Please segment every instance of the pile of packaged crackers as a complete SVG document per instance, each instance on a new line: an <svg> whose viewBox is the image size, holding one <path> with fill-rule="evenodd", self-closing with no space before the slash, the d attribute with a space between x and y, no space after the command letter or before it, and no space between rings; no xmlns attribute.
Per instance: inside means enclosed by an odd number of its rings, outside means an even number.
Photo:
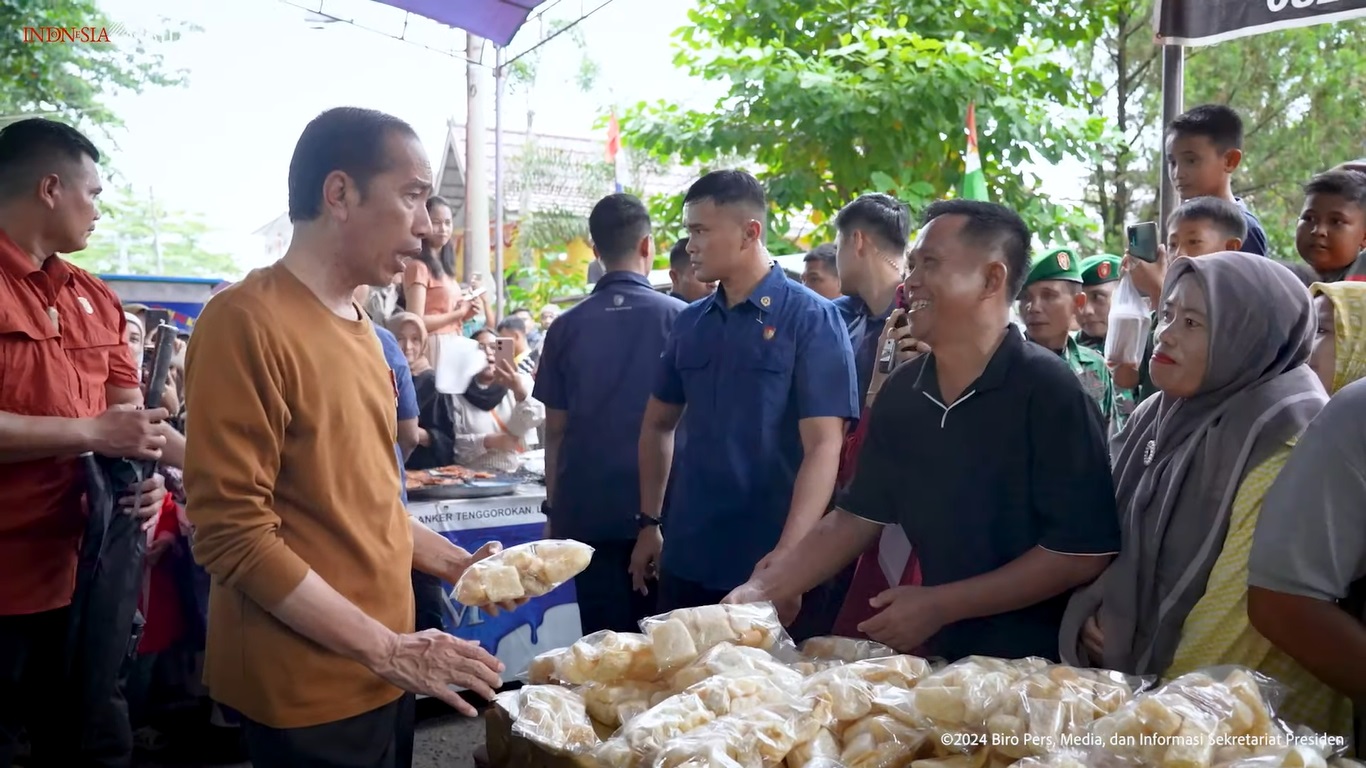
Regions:
<svg viewBox="0 0 1366 768"><path fill-rule="evenodd" d="M832 637L814 638L794 648L770 604L686 608L642 621L640 634L601 632L536 658L525 674L527 686L498 695L497 704L512 721L512 733L555 755L574 756L576 764L631 768L1048 768L1159 766L1178 768L1319 768L1360 765L1336 756L1344 746L1284 724L1274 713L1280 685L1247 669L1225 667L1186 675L1160 686L1114 672L1070 667L1035 659L1007 660L979 657L938 665L868 641Z"/></svg>

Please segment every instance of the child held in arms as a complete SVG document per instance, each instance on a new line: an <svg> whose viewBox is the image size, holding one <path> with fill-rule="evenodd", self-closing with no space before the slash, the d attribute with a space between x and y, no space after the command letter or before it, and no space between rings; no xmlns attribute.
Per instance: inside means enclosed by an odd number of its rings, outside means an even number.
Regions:
<svg viewBox="0 0 1366 768"><path fill-rule="evenodd" d="M1072 334L1072 329L1086 300L1083 291L1080 263L1070 248L1057 248L1046 253L1033 263L1019 298L1019 312L1024 321L1029 340L1058 354L1080 380L1088 394L1097 402L1106 425L1117 428L1122 425L1115 424L1115 398L1111 376L1103 356L1094 350L1079 344Z"/></svg>
<svg viewBox="0 0 1366 768"><path fill-rule="evenodd" d="M1366 173L1344 170L1333 170L1314 177L1305 187L1305 200L1296 231L1296 248L1301 258L1312 267L1321 282L1366 281L1366 222Z"/></svg>
<svg viewBox="0 0 1366 768"><path fill-rule="evenodd" d="M1231 179L1243 160L1243 122L1234 110L1224 105L1208 104L1196 107L1177 117L1168 127L1165 140L1165 160L1169 176L1182 202L1199 197L1214 197L1239 206L1246 221L1246 233L1240 251L1267 256L1267 239L1259 221L1233 193Z"/></svg>

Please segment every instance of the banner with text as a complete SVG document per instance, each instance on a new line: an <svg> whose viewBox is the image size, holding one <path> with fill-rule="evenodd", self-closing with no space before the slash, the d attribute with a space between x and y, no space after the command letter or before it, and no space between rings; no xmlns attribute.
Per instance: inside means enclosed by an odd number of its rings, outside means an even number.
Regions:
<svg viewBox="0 0 1366 768"><path fill-rule="evenodd" d="M1212 44L1273 31L1366 17L1366 0L1158 0L1155 12L1155 24L1158 43L1168 45L1199 46Z"/></svg>
<svg viewBox="0 0 1366 768"><path fill-rule="evenodd" d="M504 679L509 681L526 669L532 659L542 652L571 645L581 637L581 625L573 580L548 594L531 600L513 612L491 617L475 608L463 606L451 599L452 585L444 583L443 592L447 605L446 630L457 637L476 642L494 654L506 667ZM508 547L542 539L546 518L539 510L545 495L541 493L493 498L410 505L410 515L468 551L473 551L491 540Z"/></svg>

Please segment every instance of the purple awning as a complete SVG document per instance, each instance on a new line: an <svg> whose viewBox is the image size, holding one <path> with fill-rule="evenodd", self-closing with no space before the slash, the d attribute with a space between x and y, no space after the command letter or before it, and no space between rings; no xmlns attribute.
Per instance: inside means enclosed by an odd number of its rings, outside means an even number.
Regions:
<svg viewBox="0 0 1366 768"><path fill-rule="evenodd" d="M532 10L543 4L546 0L375 0L382 4L398 8L468 32L488 40L500 47L507 47Z"/></svg>

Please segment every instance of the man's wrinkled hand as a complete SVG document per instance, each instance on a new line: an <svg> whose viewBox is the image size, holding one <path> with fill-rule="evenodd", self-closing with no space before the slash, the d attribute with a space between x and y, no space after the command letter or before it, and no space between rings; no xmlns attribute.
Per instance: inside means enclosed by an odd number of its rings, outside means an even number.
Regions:
<svg viewBox="0 0 1366 768"><path fill-rule="evenodd" d="M156 525L157 517L163 506L166 495L164 479L160 474L154 474L139 485L128 488L127 495L118 500L119 505L125 513L141 521L143 531L147 530Z"/></svg>
<svg viewBox="0 0 1366 768"><path fill-rule="evenodd" d="M169 418L169 412L161 408L143 410L130 406L118 405L112 407L92 420L90 440L93 452L113 458L125 458L150 461L158 460L167 440L159 424Z"/></svg>
<svg viewBox="0 0 1366 768"><path fill-rule="evenodd" d="M501 676L505 666L477 643L459 639L443 631L433 629L417 633L396 635L384 656L370 668L377 676L406 691L439 699L466 716L474 717L478 712L452 688L459 687L473 692L490 701L502 683Z"/></svg>
<svg viewBox="0 0 1366 768"><path fill-rule="evenodd" d="M916 586L899 586L885 590L870 600L870 605L879 612L858 625L858 630L874 640L903 653L911 653L940 631L949 621L938 599L939 594L933 588Z"/></svg>

